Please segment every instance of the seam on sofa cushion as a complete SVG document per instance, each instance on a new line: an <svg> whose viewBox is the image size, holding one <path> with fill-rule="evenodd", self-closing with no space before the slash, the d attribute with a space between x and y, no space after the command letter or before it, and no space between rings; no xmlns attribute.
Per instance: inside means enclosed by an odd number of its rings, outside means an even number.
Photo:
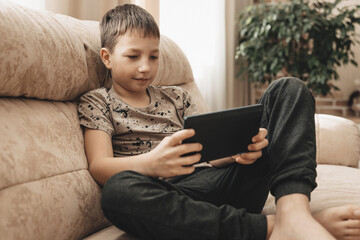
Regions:
<svg viewBox="0 0 360 240"><path fill-rule="evenodd" d="M76 172L84 171L84 170L88 171L88 169L86 168L79 168L81 169L72 170L74 171L69 171L61 173L55 174L40 178L37 178L30 181L27 181L19 182L15 184L6 186L7 187L1 188L0 187L0 191L6 190L6 189L20 185L33 182L39 181L44 179L48 179L54 177L63 175Z"/></svg>
<svg viewBox="0 0 360 240"><path fill-rule="evenodd" d="M0 231L5 239L27 239L31 240L40 239L81 239L88 235L109 225L108 221L104 217L101 208L100 200L101 196L101 187L93 180L88 171L83 169L56 175L38 180L15 185L9 188L0 191L0 211L2 215L0 222Z"/></svg>

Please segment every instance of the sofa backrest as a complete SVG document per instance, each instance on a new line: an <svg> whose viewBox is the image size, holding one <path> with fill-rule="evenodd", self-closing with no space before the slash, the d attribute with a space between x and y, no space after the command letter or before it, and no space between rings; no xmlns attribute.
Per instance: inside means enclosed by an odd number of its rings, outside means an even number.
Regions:
<svg viewBox="0 0 360 240"><path fill-rule="evenodd" d="M106 79L106 70L99 57L100 43L98 22L90 21L82 21L66 16L26 8L10 2L0 1L0 167L0 239L80 239L108 225L101 211L100 204L101 189L88 172L88 167L84 149L83 135L78 120L76 99L85 92L102 86L110 87L111 80ZM190 66L185 56L175 43L164 36L161 36L160 47L160 62L159 71L154 82L155 85L179 85L190 90L201 111L206 111L207 107L194 81Z"/></svg>
<svg viewBox="0 0 360 240"><path fill-rule="evenodd" d="M315 119L316 126L317 156L317 162L320 164L326 164L339 165L360 168L360 135L359 126L352 121L344 118L325 114L316 114Z"/></svg>
<svg viewBox="0 0 360 240"><path fill-rule="evenodd" d="M90 90L104 86L110 88L112 79L107 79L106 70L99 57L100 46L99 23L94 21L82 21L68 16L30 9L8 2L2 2L0 6L0 16L1 20L0 35L2 36L0 54L0 96L22 97L61 101L74 100L82 94ZM153 85L183 85L190 86L190 91L198 92L196 85L190 84L194 82L190 65L180 48L171 40L161 35L160 50L159 70ZM207 107L204 101L199 97L199 107L201 111L206 111Z"/></svg>

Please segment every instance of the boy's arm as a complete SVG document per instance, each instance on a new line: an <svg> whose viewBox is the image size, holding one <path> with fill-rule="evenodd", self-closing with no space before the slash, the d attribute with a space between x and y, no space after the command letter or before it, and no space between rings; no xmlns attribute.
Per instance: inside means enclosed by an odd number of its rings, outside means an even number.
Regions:
<svg viewBox="0 0 360 240"><path fill-rule="evenodd" d="M141 162L141 158L137 159L133 159L133 161L126 161L126 159L117 159L113 157L113 151L111 138L106 132L99 130L84 128L84 132L85 148L87 158L89 166L89 171L93 177L99 184L103 185L107 180L109 178L116 173L125 170L132 170L142 172L140 168L142 164L137 164L137 162Z"/></svg>
<svg viewBox="0 0 360 240"><path fill-rule="evenodd" d="M181 141L194 135L194 130L182 130L166 138L154 149L148 153L127 157L114 157L111 138L105 131L84 128L85 148L87 158L89 165L89 170L92 176L98 183L102 185L113 175L121 171L130 170L138 172L145 175L157 177L169 177L184 174L188 174L194 171L194 166L188 166L200 161L200 155L198 154L192 156L182 157L180 156L187 153L201 150L201 145L196 143L192 144L181 144Z"/></svg>

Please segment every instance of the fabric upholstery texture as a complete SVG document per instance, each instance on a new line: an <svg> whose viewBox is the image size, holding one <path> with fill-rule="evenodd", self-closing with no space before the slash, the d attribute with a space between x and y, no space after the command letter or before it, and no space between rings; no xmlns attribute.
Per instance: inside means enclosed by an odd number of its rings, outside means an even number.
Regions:
<svg viewBox="0 0 360 240"><path fill-rule="evenodd" d="M344 118L331 115L321 114L317 114L315 119L317 127L317 162L320 164L330 164L347 166L354 167L358 167L360 155L360 134L358 126L352 121Z"/></svg>
<svg viewBox="0 0 360 240"><path fill-rule="evenodd" d="M0 227L1 239L25 239L29 240L50 239L61 239L65 240L74 239L82 239L87 235L109 225L103 216L100 206L100 187L95 183L87 170L80 170L35 181L25 183L9 188L0 190Z"/></svg>
<svg viewBox="0 0 360 240"><path fill-rule="evenodd" d="M37 100L23 99L0 98L0 136L1 167L0 170L0 189L23 183L53 176L77 170L87 169L87 162L84 150L84 146L82 132L78 125L77 107L75 103L41 101Z"/></svg>
<svg viewBox="0 0 360 240"><path fill-rule="evenodd" d="M87 170L88 166L84 150L83 135L79 124L76 104L69 102L56 102L17 98L0 98L0 105L0 157L0 214L0 231L3 239L67 239L84 237L93 231L109 224L103 216L100 207L100 188L95 182Z"/></svg>
<svg viewBox="0 0 360 240"><path fill-rule="evenodd" d="M160 52L159 63L159 69L157 75L154 80L153 85L177 85L187 83L195 81L194 80L191 68L189 63L187 59L181 49L170 39L162 35L160 40L160 44L159 48Z"/></svg>
<svg viewBox="0 0 360 240"><path fill-rule="evenodd" d="M90 90L104 86L110 88L111 80L106 80L106 70L99 57L100 46L99 23L92 21L82 21L69 17L45 11L40 11L26 8L10 2L0 2L0 35L2 36L0 58L0 86L0 96L21 96L51 100L72 100ZM161 36L160 49L159 71L154 81L153 85L177 85L194 81L190 65L180 48L165 36Z"/></svg>
<svg viewBox="0 0 360 240"><path fill-rule="evenodd" d="M82 42L75 32L71 31L67 24L63 22L50 12L32 10L19 6L8 1L6 2L2 1L0 4L0 30L1 40L0 63L0 92L1 96L16 96L35 97L40 99L63 100L71 100L81 93L86 91L89 84L86 62L86 56ZM84 24L84 28L88 25Z"/></svg>

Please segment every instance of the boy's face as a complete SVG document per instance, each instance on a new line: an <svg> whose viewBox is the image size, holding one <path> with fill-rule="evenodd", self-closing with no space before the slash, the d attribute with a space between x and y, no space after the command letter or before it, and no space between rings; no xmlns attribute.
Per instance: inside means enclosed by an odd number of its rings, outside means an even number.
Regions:
<svg viewBox="0 0 360 240"><path fill-rule="evenodd" d="M133 31L129 31L124 35L118 37L117 42L112 53L103 48L101 51L101 56L103 61L107 68L111 70L113 86L118 94L128 96L133 93L146 93L146 89L153 81L158 70L159 60L158 62L159 54L159 39L154 37L143 37L135 30Z"/></svg>

